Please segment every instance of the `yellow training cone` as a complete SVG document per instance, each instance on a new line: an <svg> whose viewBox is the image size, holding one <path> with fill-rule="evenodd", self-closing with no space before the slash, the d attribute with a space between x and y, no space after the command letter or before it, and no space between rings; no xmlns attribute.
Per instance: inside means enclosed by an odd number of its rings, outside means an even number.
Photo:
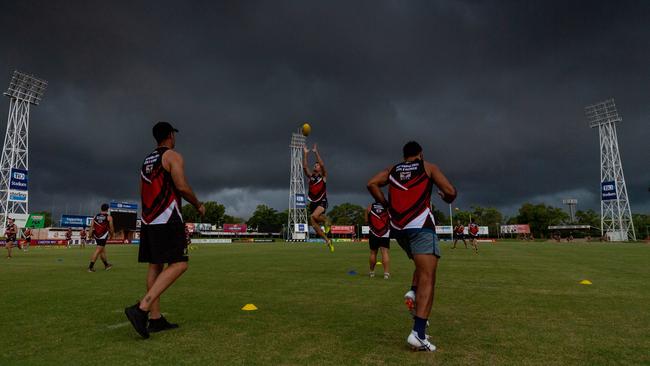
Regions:
<svg viewBox="0 0 650 366"><path fill-rule="evenodd" d="M377 261L376 264L378 265L382 265L382 262L381 261Z"/></svg>
<svg viewBox="0 0 650 366"><path fill-rule="evenodd" d="M583 280L579 282L581 283L579 284L586 285L592 285L592 282L588 280Z"/></svg>
<svg viewBox="0 0 650 366"><path fill-rule="evenodd" d="M254 304L245 304L247 305L243 306L241 310L246 311L254 311L258 309Z"/></svg>

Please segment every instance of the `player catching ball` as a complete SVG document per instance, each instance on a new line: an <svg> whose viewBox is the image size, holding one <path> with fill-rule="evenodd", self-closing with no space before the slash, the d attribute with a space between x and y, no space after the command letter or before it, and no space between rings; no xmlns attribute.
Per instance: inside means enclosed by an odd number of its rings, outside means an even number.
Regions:
<svg viewBox="0 0 650 366"><path fill-rule="evenodd" d="M384 279L390 279L390 259L389 255L390 243L390 223L388 211L382 203L374 202L367 208L366 221L370 229L369 241L370 255L369 261L370 271L369 275L371 278L375 277L375 267L377 263L377 251L381 250L383 269L384 267Z"/></svg>
<svg viewBox="0 0 650 366"><path fill-rule="evenodd" d="M322 159L318 151L316 143L311 151L315 154L316 161L313 167L313 171L309 169L308 162L308 154L310 151L307 147L303 147L304 152L303 161L303 168L304 172L309 179L309 183L308 198L310 202L309 208L310 214L310 222L316 233L324 239L331 252L334 252L334 247L331 240L327 236L321 228L321 224L325 223L327 219L325 213L328 206L326 187L327 173Z"/></svg>
<svg viewBox="0 0 650 366"><path fill-rule="evenodd" d="M437 267L440 251L436 238L434 219L430 208L431 192L434 185L438 187L438 194L447 203L454 202L457 192L437 166L424 160L421 146L416 141L411 141L403 146L403 161L380 172L368 182L367 188L376 201L387 206L390 214L391 234L414 262L415 269L411 288L404 297L414 306L413 328L406 341L413 349L431 352L437 350L426 334L426 329L433 302ZM387 200L380 187L389 185L389 199Z"/></svg>
<svg viewBox="0 0 650 366"><path fill-rule="evenodd" d="M96 214L91 224L90 231L96 242L96 248L93 254L88 268L88 272L95 272L94 265L98 257L102 260L105 270L109 270L113 267L107 260L105 248L108 239L112 238L114 234L113 221L112 217L108 214L109 205L105 203L102 204L100 213Z"/></svg>

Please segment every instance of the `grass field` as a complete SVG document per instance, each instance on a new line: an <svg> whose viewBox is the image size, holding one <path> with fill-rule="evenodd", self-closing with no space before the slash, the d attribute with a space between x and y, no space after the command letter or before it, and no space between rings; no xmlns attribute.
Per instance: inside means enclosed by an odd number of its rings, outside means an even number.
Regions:
<svg viewBox="0 0 650 366"><path fill-rule="evenodd" d="M650 247L646 244L591 244L511 243L483 244L479 256L466 249L451 250L445 242L438 272L438 286L429 331L439 350L433 354L411 352L404 342L412 324L401 299L410 282L412 266L398 246L393 245L393 279L368 278L366 244L340 243L332 255L320 244L257 244L204 245L191 252L190 270L164 295L162 305L168 319L181 325L178 330L154 334L149 340L141 340L124 318L123 308L134 303L143 293L146 266L136 263L137 246L108 246L109 260L116 266L110 271L85 272L92 249L33 248L27 253L16 252L14 259L0 261L0 274L4 282L0 291L0 333L4 342L0 349L0 365L432 365L569 365L650 364ZM260 309L249 313L239 309L250 302ZM584 278L594 282L589 286L578 284ZM353 268L359 275L347 274Z"/></svg>

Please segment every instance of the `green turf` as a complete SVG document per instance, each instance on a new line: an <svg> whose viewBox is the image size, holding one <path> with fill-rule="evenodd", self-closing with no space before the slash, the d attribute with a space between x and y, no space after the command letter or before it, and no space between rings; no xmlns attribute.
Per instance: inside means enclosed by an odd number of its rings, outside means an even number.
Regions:
<svg viewBox="0 0 650 366"><path fill-rule="evenodd" d="M96 274L84 271L92 249L32 248L29 253L16 252L15 259L0 261L0 274L4 282L0 291L0 333L4 342L0 350L0 365L423 365L565 365L650 364L650 246L642 244L591 244L513 243L483 244L479 255L443 244L443 254L438 273L438 286L429 331L439 350L434 354L412 353L404 343L412 325L401 298L409 286L412 265L396 245L393 250L393 279L367 278L367 250L365 244L340 243L333 255L319 244L272 244L203 245L191 252L190 270L163 296L162 307L169 320L180 323L181 329L152 335L149 340L140 340L121 312L143 294L146 266L136 264L136 246L108 246L109 259L116 267L106 273L100 263ZM239 309L248 302L260 307L258 311L244 312ZM592 280L592 286L579 285L581 279ZM354 268L360 275L347 275Z"/></svg>

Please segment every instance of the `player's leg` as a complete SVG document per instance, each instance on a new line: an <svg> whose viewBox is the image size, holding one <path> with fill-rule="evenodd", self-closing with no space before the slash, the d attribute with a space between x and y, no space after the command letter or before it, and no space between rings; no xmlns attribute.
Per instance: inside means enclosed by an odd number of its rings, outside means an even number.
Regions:
<svg viewBox="0 0 650 366"><path fill-rule="evenodd" d="M384 272L384 278L386 279L390 278L390 264L389 247L387 246L385 247L380 247L382 257L382 261Z"/></svg>
<svg viewBox="0 0 650 366"><path fill-rule="evenodd" d="M98 244L96 247L96 248L91 257L91 258L88 269L89 272L95 272L94 267L94 265L97 259L100 255L102 251L102 246Z"/></svg>
<svg viewBox="0 0 650 366"><path fill-rule="evenodd" d="M320 206L316 206L311 215L310 218L311 223L317 235L323 238L330 249L333 253L334 249L331 241L324 232L320 226L320 223L325 222L326 218L324 215L325 209L324 207L319 205Z"/></svg>
<svg viewBox="0 0 650 366"><path fill-rule="evenodd" d="M151 310L152 305L164 292L168 288L188 269L188 262L176 262L168 265L156 278L151 287L140 301L139 306L140 310L148 312Z"/></svg>
<svg viewBox="0 0 650 366"><path fill-rule="evenodd" d="M370 274L369 272L370 277L374 277L375 275L375 268L377 260L377 249L370 249L370 256L369 260Z"/></svg>
<svg viewBox="0 0 650 366"><path fill-rule="evenodd" d="M478 253L478 242L476 237L472 238L472 245L474 249L475 253Z"/></svg>
<svg viewBox="0 0 650 366"><path fill-rule="evenodd" d="M109 270L113 267L112 266L107 260L106 250L105 246L106 245L102 246L101 247L100 257L104 265L105 269L105 270Z"/></svg>
<svg viewBox="0 0 650 366"><path fill-rule="evenodd" d="M157 278L164 269L164 264L149 264L147 276L147 291L151 290ZM151 305L149 316L150 316L150 319L157 319L161 317L160 306L160 300L158 297Z"/></svg>
<svg viewBox="0 0 650 366"><path fill-rule="evenodd" d="M457 240L458 242L458 238L457 235L454 239L453 244L451 249L455 249L456 248Z"/></svg>
<svg viewBox="0 0 650 366"><path fill-rule="evenodd" d="M10 241L6 241L7 257L7 258L11 258L12 256L12 242Z"/></svg>

